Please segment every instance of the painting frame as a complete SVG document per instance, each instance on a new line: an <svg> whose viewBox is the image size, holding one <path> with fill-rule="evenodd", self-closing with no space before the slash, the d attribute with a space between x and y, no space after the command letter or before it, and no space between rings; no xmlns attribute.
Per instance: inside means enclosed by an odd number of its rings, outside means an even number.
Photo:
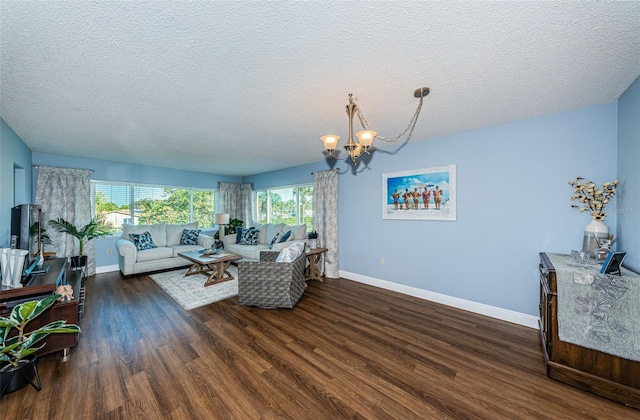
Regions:
<svg viewBox="0 0 640 420"><path fill-rule="evenodd" d="M382 219L457 221L456 164L441 166L386 173L382 173ZM408 199L405 194L409 194Z"/></svg>

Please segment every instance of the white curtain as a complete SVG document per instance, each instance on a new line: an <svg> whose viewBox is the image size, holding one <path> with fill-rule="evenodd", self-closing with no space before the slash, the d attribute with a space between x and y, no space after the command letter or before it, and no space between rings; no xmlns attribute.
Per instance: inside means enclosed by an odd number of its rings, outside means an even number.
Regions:
<svg viewBox="0 0 640 420"><path fill-rule="evenodd" d="M228 213L230 218L231 219L235 218L243 221L245 227L250 226L252 218L252 188L251 184L239 184L223 183L221 182L219 186L219 198L220 200L219 213Z"/></svg>
<svg viewBox="0 0 640 420"><path fill-rule="evenodd" d="M336 170L327 170L314 173L313 206L313 225L314 229L318 234L318 247L328 248L327 252L323 254L323 258L320 262L320 268L324 263L324 268L325 276L331 278L339 278L338 251L338 175Z"/></svg>
<svg viewBox="0 0 640 420"><path fill-rule="evenodd" d="M38 170L35 201L42 209L42 227L46 229L53 244L45 247L48 251L54 251L58 257L64 257L77 256L79 252L78 240L70 235L58 232L48 224L48 220L62 218L79 228L89 223L92 217L90 187L90 170L62 168L40 166ZM86 276L95 275L95 254L92 240L84 245L83 254L88 257L86 269Z"/></svg>

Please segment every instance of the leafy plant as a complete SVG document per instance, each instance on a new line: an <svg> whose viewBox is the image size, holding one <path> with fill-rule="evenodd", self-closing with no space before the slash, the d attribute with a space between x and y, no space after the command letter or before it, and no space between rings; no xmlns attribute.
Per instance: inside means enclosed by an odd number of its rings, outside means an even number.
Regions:
<svg viewBox="0 0 640 420"><path fill-rule="evenodd" d="M79 243L79 256L83 256L84 244L93 239L106 236L110 234L113 227L110 223L99 217L94 217L89 223L80 228L61 218L49 220L49 225L60 232L66 233L78 239Z"/></svg>
<svg viewBox="0 0 640 420"><path fill-rule="evenodd" d="M318 233L316 231L312 231L308 233L308 239L317 239L318 237Z"/></svg>
<svg viewBox="0 0 640 420"><path fill-rule="evenodd" d="M236 232L237 227L242 227L243 223L243 221L239 219L235 218L234 218L229 221L229 224L225 226L225 235L231 234L235 234Z"/></svg>
<svg viewBox="0 0 640 420"><path fill-rule="evenodd" d="M52 333L76 333L80 332L80 327L74 324L66 324L65 320L54 321L44 326L29 332L25 332L25 328L29 322L39 316L47 309L54 304L61 295L57 294L53 294L43 299L24 302L15 306L8 318L0 317L0 364L5 363L14 367L18 366L21 360L42 348L47 344L45 343L38 347L33 346L38 343ZM12 336L8 336L13 329L17 330L17 334Z"/></svg>

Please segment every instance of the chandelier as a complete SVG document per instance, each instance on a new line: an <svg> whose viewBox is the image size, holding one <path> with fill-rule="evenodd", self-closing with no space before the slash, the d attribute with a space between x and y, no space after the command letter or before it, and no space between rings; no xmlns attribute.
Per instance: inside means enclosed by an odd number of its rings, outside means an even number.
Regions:
<svg viewBox="0 0 640 420"><path fill-rule="evenodd" d="M419 103L415 112L406 129L398 136L389 138L381 136L375 131L369 129L369 125L367 121L364 117L359 107L353 100L353 95L349 93L349 103L345 106L349 121L349 137L344 147L352 163L356 163L357 159L365 154L370 154L369 149L372 145L375 138L392 143L397 141L408 132L408 136L405 142L408 142L416 124L423 102L423 98L428 95L430 91L428 87L423 87L414 91L414 97L419 98ZM340 136L331 134L320 137L328 154L327 157L338 158L333 153L337 146ZM356 132L355 135L358 141L354 142L353 123L353 119L356 113L364 130Z"/></svg>

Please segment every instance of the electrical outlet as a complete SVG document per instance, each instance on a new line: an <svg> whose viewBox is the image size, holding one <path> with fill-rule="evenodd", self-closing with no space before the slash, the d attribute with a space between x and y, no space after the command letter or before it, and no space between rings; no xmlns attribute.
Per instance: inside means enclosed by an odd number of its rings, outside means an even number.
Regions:
<svg viewBox="0 0 640 420"><path fill-rule="evenodd" d="M112 254L112 249L110 248L109 247L106 251L107 254Z"/></svg>
<svg viewBox="0 0 640 420"><path fill-rule="evenodd" d="M385 265L385 260L386 259L382 258L380 260L380 265L383 266Z"/></svg>

